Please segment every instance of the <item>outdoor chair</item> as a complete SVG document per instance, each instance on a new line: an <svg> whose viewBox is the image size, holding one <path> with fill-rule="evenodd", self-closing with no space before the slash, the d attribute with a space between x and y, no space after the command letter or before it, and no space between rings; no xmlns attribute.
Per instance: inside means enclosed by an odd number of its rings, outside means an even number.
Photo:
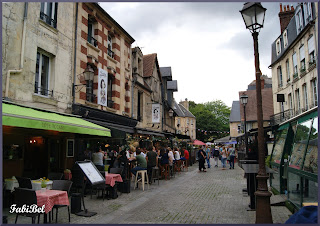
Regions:
<svg viewBox="0 0 320 226"><path fill-rule="evenodd" d="M53 180L52 190L56 190L67 191L69 197L70 190L73 182L68 180ZM56 209L56 222L57 224L58 214L58 209L63 207L67 207L68 211L69 222L70 224L70 207L67 205L54 205L53 208L54 209ZM53 219L53 209L52 211L51 215L52 221Z"/></svg>
<svg viewBox="0 0 320 226"><path fill-rule="evenodd" d="M16 178L19 184L19 188L23 188L32 189L32 185L31 180L30 178L23 177L19 177L17 176Z"/></svg>
<svg viewBox="0 0 320 226"><path fill-rule="evenodd" d="M51 180L62 180L64 174L62 173L55 172L52 172L48 173L48 179Z"/></svg>
<svg viewBox="0 0 320 226"><path fill-rule="evenodd" d="M32 205L37 205L37 198L36 193L34 190L23 188L15 188L14 194L16 207L18 208L18 207L22 208L23 205L31 206ZM32 224L35 224L36 217L38 216L38 223L39 225L40 217L40 213L16 213L15 225L17 222L19 214L21 216L31 217L32 219Z"/></svg>

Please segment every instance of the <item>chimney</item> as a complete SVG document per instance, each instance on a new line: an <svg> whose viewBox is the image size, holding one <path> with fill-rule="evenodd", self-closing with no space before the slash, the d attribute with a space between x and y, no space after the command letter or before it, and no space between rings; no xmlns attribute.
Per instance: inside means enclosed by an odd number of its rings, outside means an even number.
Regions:
<svg viewBox="0 0 320 226"><path fill-rule="evenodd" d="M185 98L185 101L180 101L179 105L180 104L183 105L188 111L189 109L189 103L187 98Z"/></svg>
<svg viewBox="0 0 320 226"><path fill-rule="evenodd" d="M285 29L288 25L291 19L294 15L294 9L292 5L290 10L290 8L289 5L283 7L283 10L282 7L282 3L280 3L280 11L278 15L279 15L280 24L281 34L282 34Z"/></svg>

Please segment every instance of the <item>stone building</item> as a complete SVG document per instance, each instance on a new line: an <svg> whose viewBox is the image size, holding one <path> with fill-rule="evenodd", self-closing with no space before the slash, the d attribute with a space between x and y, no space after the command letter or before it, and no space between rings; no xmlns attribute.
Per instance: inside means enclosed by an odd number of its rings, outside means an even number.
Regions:
<svg viewBox="0 0 320 226"><path fill-rule="evenodd" d="M132 48L132 57L133 79L134 83L133 88L133 106L132 117L138 121L136 128L138 129L136 133L143 135L161 135L162 129L162 119L161 115L163 111L161 103L161 94L160 89L162 81L160 73L159 68L158 62L156 54L143 55L142 50L138 47ZM158 121L152 121L152 108L153 104L157 104L159 107L158 117Z"/></svg>
<svg viewBox="0 0 320 226"><path fill-rule="evenodd" d="M2 87L4 99L34 107L61 112L66 112L71 113L70 109L72 88L73 70L74 36L74 28L75 6L73 3L9 3L3 3L2 30L2 52L3 56L2 61Z"/></svg>
<svg viewBox="0 0 320 226"><path fill-rule="evenodd" d="M190 136L191 140L195 140L196 138L196 118L189 110L189 103L187 99L184 100L186 101L180 101L180 103L175 102L174 110L177 116L175 117L176 133L179 134Z"/></svg>
<svg viewBox="0 0 320 226"><path fill-rule="evenodd" d="M40 2L10 2L2 4L3 13L2 18L3 49L2 68L3 100L2 104L3 152L3 177L24 176L34 179L42 177L47 177L49 172L62 172L67 168L71 168L74 163L76 153L76 138L81 134L87 136L98 135L103 137L111 135L109 130L74 116L70 115L71 111L74 67L74 37L76 8L74 3Z"/></svg>
<svg viewBox="0 0 320 226"><path fill-rule="evenodd" d="M309 110L318 106L317 99L317 69L316 65L317 61L317 45L318 41L317 20L317 3L307 3L299 4L296 8L280 5L279 19L280 19L281 34L272 44L272 53L271 66L273 79L274 115L272 118L273 124L277 124L288 119L299 115ZM278 102L277 100L283 99L283 102ZM289 14L290 20L288 18Z"/></svg>
<svg viewBox="0 0 320 226"><path fill-rule="evenodd" d="M230 137L236 137L240 135L241 133L241 124L240 111L240 107L242 107L240 103L240 101L233 101L231 109L230 118L229 116L230 132Z"/></svg>

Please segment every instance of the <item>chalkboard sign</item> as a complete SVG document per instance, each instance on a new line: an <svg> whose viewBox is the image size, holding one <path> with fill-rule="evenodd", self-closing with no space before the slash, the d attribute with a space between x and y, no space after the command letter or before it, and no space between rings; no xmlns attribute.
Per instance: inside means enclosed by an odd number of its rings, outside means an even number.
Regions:
<svg viewBox="0 0 320 226"><path fill-rule="evenodd" d="M74 139L67 139L67 148L66 157L74 157Z"/></svg>
<svg viewBox="0 0 320 226"><path fill-rule="evenodd" d="M100 172L96 167L91 161L85 161L81 162L77 162L77 164L78 164L85 175L93 185L103 183L105 183L105 179L104 176L102 176Z"/></svg>

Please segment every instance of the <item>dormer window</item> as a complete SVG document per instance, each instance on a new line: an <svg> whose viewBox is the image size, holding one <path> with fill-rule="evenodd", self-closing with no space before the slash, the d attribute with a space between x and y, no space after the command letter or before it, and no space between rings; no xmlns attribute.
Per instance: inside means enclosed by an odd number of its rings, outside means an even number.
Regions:
<svg viewBox="0 0 320 226"><path fill-rule="evenodd" d="M281 43L279 38L276 42L276 50L278 56L281 52Z"/></svg>
<svg viewBox="0 0 320 226"><path fill-rule="evenodd" d="M304 11L305 23L305 24L309 23L312 19L312 7L311 2L307 2L303 4Z"/></svg>
<svg viewBox="0 0 320 226"><path fill-rule="evenodd" d="M302 11L303 10L299 9L296 14L296 22L297 34L298 34L302 31L303 25Z"/></svg>
<svg viewBox="0 0 320 226"><path fill-rule="evenodd" d="M286 48L288 44L287 30L286 29L283 33L283 38L284 48Z"/></svg>

